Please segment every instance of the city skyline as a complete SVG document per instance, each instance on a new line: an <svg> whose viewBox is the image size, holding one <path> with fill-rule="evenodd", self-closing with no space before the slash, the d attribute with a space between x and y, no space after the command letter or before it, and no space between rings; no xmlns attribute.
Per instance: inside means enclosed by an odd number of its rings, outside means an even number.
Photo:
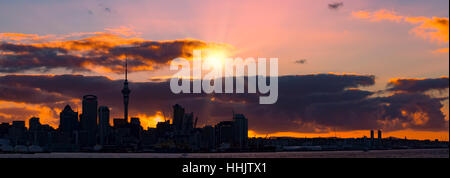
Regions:
<svg viewBox="0 0 450 178"><path fill-rule="evenodd" d="M0 3L0 122L24 121L36 116L42 122L55 128L59 126L61 112L69 105L74 112L83 112L83 96L92 95L96 97L97 106L108 106L101 111L108 113L111 126L116 118L121 118L131 124L131 118L137 118L144 129L155 128L159 122L171 120L172 106L178 104L195 114L198 128L230 120L233 112L244 114L248 121L248 137L295 137L300 138L327 137L360 138L369 134L371 130L383 130L383 137L449 140L449 112L448 1L357 1L326 2L287 0L283 3L267 0L256 2L177 1L173 2L143 1L76 1L56 2L49 0L38 2L24 0ZM211 56L220 57L279 57L279 100L271 105L258 105L258 94L239 93L225 94L173 94L170 90L169 81L174 72L169 70L170 62L178 56L191 60L195 49L212 51ZM223 61L208 61L222 67Z"/></svg>

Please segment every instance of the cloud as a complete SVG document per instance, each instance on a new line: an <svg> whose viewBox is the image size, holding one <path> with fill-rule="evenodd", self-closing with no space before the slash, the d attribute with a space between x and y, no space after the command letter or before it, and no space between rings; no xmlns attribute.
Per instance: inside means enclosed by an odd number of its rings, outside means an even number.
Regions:
<svg viewBox="0 0 450 178"><path fill-rule="evenodd" d="M342 2L336 2L328 4L328 8L334 10L336 10L344 6L344 3Z"/></svg>
<svg viewBox="0 0 450 178"><path fill-rule="evenodd" d="M296 60L295 63L298 64L304 64L308 61L305 59L298 59L300 60Z"/></svg>
<svg viewBox="0 0 450 178"><path fill-rule="evenodd" d="M440 43L449 43L449 18L445 17L432 17L432 18L420 16L418 17L413 17L398 15L395 11L385 10L387 9L382 9L374 12L364 11L360 11L352 12L352 16L361 19L366 19L372 22L377 22L387 20L385 21L401 22L405 22L411 24L415 26L410 32L425 39L426 39ZM437 52L448 52L448 47L443 49L437 50Z"/></svg>
<svg viewBox="0 0 450 178"><path fill-rule="evenodd" d="M420 93L432 90L441 90L448 89L449 87L449 78L445 76L444 77L438 78L419 79L415 78L399 78L391 79L388 84L388 90L390 91L407 92L411 93L412 92L420 92Z"/></svg>
<svg viewBox="0 0 450 178"><path fill-rule="evenodd" d="M413 24L417 24L420 26L415 27L411 32L426 39L428 39L432 41L445 42L449 42L449 19L444 17L435 17L431 18L423 17L407 17L406 16L405 21Z"/></svg>
<svg viewBox="0 0 450 178"><path fill-rule="evenodd" d="M442 49L438 49L434 51L432 52L434 53L448 53L449 52L449 48L440 48Z"/></svg>
<svg viewBox="0 0 450 178"><path fill-rule="evenodd" d="M36 39L40 37L35 35L15 34L0 34L1 39L5 39L0 44L0 72L7 73L11 73L22 72L31 70L44 71L61 68L74 72L84 72L88 71L100 73L119 73L123 72L123 64L126 56L129 62L130 72L152 70L156 67L166 64L173 59L179 57L191 58L193 49L202 49L211 46L217 47L222 45L191 39L167 41L151 41L134 37L139 34L126 27L122 27L117 29L106 29L107 32L85 33L67 35L60 37L53 36L48 38L56 38L59 40L30 43L24 43L20 40L25 40ZM76 37L83 37L80 39L69 39Z"/></svg>
<svg viewBox="0 0 450 178"><path fill-rule="evenodd" d="M258 105L258 98L260 94L182 94L176 95L170 92L169 81L151 82L130 82L131 95L130 100L130 116L141 116L145 118L156 118L158 112L170 113L170 106L176 103L185 106L187 111L192 112L199 117L199 125L214 124L220 121L231 119L231 112L233 111L245 114L249 119L249 129L262 133L285 132L328 132L334 129L343 131L371 129L399 130L404 129L427 130L439 131L448 129L448 122L441 110L443 106L441 102L448 98L436 98L414 90L410 92L394 92L389 96L377 96L376 92L358 89L359 87L375 85L375 77L370 75L346 74L309 74L311 75L279 76L279 98L276 104L270 105ZM31 90L36 88L47 93L54 93L69 98L71 103L79 105L79 99L86 94L93 94L98 96L100 105L111 106L112 118L121 116L123 108L120 90L124 81L98 76L66 75L10 75L0 77L0 83L9 86L18 86L22 88ZM64 108L65 102L49 103L43 103L39 104L54 110ZM15 98L2 97L0 100L7 100L7 102L14 102ZM154 121L147 121L151 126ZM52 120L57 122L57 117ZM22 102L32 102L26 100ZM386 91L390 92L391 88Z"/></svg>
<svg viewBox="0 0 450 178"><path fill-rule="evenodd" d="M398 22L402 21L404 17L402 16L397 15L397 13L396 12L383 9L375 12L362 11L352 12L352 15L355 17L363 19L367 19L373 22L377 22L385 20Z"/></svg>

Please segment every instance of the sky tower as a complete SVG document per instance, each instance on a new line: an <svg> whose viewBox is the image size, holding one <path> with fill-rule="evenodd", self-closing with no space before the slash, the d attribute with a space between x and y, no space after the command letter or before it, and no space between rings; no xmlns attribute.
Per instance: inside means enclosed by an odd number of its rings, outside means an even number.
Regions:
<svg viewBox="0 0 450 178"><path fill-rule="evenodd" d="M125 64L125 76L124 85L122 91L121 91L123 96L124 106L124 119L127 124L128 122L128 109L129 95L131 91L130 90L128 87L127 74L127 59L126 57Z"/></svg>

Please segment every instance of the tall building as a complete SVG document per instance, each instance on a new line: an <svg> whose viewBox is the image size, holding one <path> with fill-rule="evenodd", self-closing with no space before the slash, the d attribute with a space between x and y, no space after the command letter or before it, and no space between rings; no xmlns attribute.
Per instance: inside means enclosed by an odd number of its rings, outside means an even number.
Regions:
<svg viewBox="0 0 450 178"><path fill-rule="evenodd" d="M106 143L108 135L109 135L110 131L110 111L108 107L106 106L100 106L98 112L99 124L99 141L102 145Z"/></svg>
<svg viewBox="0 0 450 178"><path fill-rule="evenodd" d="M210 126L205 126L203 129L201 137L201 145L200 147L205 150L209 150L207 151L214 149L216 145L215 144L215 134L214 127Z"/></svg>
<svg viewBox="0 0 450 178"><path fill-rule="evenodd" d="M227 145L228 145L229 148L233 142L233 121L221 121L223 122L219 122L215 127L216 145L220 147Z"/></svg>
<svg viewBox="0 0 450 178"><path fill-rule="evenodd" d="M242 114L234 114L233 119L233 143L237 148L242 149L247 148L248 144L248 119Z"/></svg>
<svg viewBox="0 0 450 178"><path fill-rule="evenodd" d="M381 143L382 139L382 131L380 130L378 130L378 141L380 141Z"/></svg>
<svg viewBox="0 0 450 178"><path fill-rule="evenodd" d="M130 125L130 130L131 136L137 139L143 138L142 137L142 135L143 129L140 122L140 119L135 117L131 117L133 118L130 118L130 122L129 127Z"/></svg>
<svg viewBox="0 0 450 178"><path fill-rule="evenodd" d="M8 134L11 138L13 144L16 145L22 145L26 144L26 132L25 121L13 121Z"/></svg>
<svg viewBox="0 0 450 178"><path fill-rule="evenodd" d="M374 130L370 130L370 141L373 146L374 140Z"/></svg>
<svg viewBox="0 0 450 178"><path fill-rule="evenodd" d="M182 126L183 124L182 130L187 133L191 132L193 129L193 121L194 117L192 112L188 114L185 114L183 119Z"/></svg>
<svg viewBox="0 0 450 178"><path fill-rule="evenodd" d="M33 117L29 119L29 131L32 133L34 133L38 131L41 125L40 120L38 117Z"/></svg>
<svg viewBox="0 0 450 178"><path fill-rule="evenodd" d="M98 121L97 120L97 104L98 106L97 97L94 95L86 95L83 97L82 106L82 118L81 122L82 130L86 132L87 134L87 146L92 146L96 144L97 126Z"/></svg>
<svg viewBox="0 0 450 178"><path fill-rule="evenodd" d="M185 113L185 112L184 108L177 104L176 103L173 107L173 123L172 123L176 131L181 131L183 127L183 121Z"/></svg>
<svg viewBox="0 0 450 178"><path fill-rule="evenodd" d="M128 107L129 99L129 95L131 91L128 87L127 74L127 60L126 58L125 65L125 79L123 89L122 88L121 92L123 96L124 108L124 119L127 124L128 122Z"/></svg>
<svg viewBox="0 0 450 178"><path fill-rule="evenodd" d="M60 119L59 130L64 133L66 133L70 135L72 135L74 131L76 131L78 128L79 123L78 120L78 112L74 112L70 106L68 105L66 105L64 109L60 113Z"/></svg>

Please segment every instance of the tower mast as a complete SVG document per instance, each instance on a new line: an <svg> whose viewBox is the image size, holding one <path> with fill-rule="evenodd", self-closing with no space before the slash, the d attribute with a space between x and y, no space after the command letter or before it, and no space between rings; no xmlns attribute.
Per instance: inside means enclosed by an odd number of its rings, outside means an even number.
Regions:
<svg viewBox="0 0 450 178"><path fill-rule="evenodd" d="M126 56L125 63L125 77L124 84L123 88L121 92L123 96L124 106L124 119L127 124L128 122L128 109L129 95L131 91L128 87L127 72L127 58Z"/></svg>

